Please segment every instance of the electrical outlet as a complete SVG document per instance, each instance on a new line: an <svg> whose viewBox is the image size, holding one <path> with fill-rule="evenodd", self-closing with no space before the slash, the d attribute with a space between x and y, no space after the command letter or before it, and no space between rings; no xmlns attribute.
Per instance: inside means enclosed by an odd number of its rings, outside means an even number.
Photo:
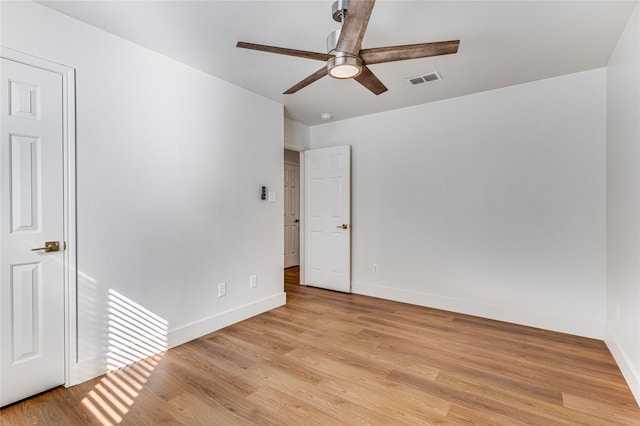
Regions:
<svg viewBox="0 0 640 426"><path fill-rule="evenodd" d="M372 272L376 274L379 273L379 264L373 264L372 268Z"/></svg>
<svg viewBox="0 0 640 426"><path fill-rule="evenodd" d="M250 278L250 288L256 288L257 286L257 276L255 275L251 275Z"/></svg>
<svg viewBox="0 0 640 426"><path fill-rule="evenodd" d="M218 297L222 297L226 295L226 283L224 282L218 284Z"/></svg>

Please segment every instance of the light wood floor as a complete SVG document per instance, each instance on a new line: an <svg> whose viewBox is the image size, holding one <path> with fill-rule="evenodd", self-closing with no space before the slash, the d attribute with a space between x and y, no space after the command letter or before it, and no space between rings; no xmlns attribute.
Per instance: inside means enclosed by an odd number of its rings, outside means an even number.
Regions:
<svg viewBox="0 0 640 426"><path fill-rule="evenodd" d="M60 388L6 408L0 414L1 425L41 424L45 425L124 424L248 425L253 424L297 425L396 425L461 424L512 425L517 424L640 425L640 410L603 342L489 320L366 297L297 286L297 269L285 270L287 305L211 334L124 369L68 389Z"/></svg>

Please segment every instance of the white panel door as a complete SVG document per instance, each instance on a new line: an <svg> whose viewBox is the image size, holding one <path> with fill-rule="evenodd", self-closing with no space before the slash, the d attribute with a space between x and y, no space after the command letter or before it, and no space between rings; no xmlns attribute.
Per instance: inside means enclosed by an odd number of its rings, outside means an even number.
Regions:
<svg viewBox="0 0 640 426"><path fill-rule="evenodd" d="M299 200L299 195L300 191L299 184L299 166L292 164L284 164L284 240L284 267L287 268L299 265L299 251L300 239L299 232L300 226L299 213L300 209Z"/></svg>
<svg viewBox="0 0 640 426"><path fill-rule="evenodd" d="M350 262L351 253L350 198L350 146L343 146L305 151L305 271L304 284L344 292L351 292Z"/></svg>
<svg viewBox="0 0 640 426"><path fill-rule="evenodd" d="M63 120L62 75L12 61L3 58L1 66L1 126L0 167L1 196L0 247L0 406L8 404L64 383L64 303L63 248ZM31 250L44 247L47 242L58 242L60 251Z"/></svg>

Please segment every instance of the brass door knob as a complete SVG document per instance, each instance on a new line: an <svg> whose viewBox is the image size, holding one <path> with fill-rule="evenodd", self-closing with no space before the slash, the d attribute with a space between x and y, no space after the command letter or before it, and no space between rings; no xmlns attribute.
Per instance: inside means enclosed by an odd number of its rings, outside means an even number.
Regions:
<svg viewBox="0 0 640 426"><path fill-rule="evenodd" d="M59 242L57 241L47 241L49 242L45 242L45 246L40 248L34 248L30 250L35 251L43 250L46 252L55 252L59 251Z"/></svg>
<svg viewBox="0 0 640 426"><path fill-rule="evenodd" d="M339 225L335 228L341 229L345 229L345 230L349 228L349 225L347 224L341 224L343 225Z"/></svg>

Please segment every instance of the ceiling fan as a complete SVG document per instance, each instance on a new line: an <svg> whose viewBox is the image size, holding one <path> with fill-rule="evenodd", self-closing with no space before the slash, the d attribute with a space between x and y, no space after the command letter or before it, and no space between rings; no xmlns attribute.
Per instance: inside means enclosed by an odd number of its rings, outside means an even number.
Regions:
<svg viewBox="0 0 640 426"><path fill-rule="evenodd" d="M327 38L327 54L272 46L242 42L238 42L236 47L241 48L324 61L328 64L287 90L283 94L292 94L327 75L339 79L346 79L353 78L373 93L378 95L388 90L366 65L368 65L456 53L459 45L459 40L384 47L379 48L361 49L362 41L376 0L338 0L333 4L332 11L333 19L342 24L342 28L330 34Z"/></svg>

